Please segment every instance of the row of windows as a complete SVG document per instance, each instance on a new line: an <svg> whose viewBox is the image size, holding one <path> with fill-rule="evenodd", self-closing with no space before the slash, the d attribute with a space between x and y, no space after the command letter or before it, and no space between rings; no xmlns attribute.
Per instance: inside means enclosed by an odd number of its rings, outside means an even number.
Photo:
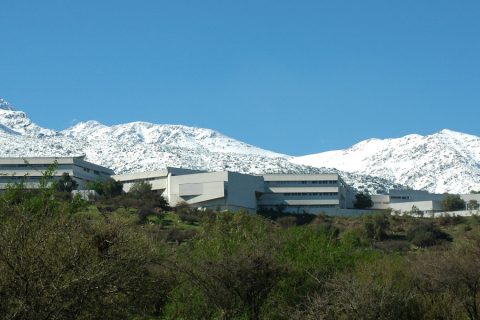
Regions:
<svg viewBox="0 0 480 320"><path fill-rule="evenodd" d="M81 168L86 172L90 173L92 170L95 175L100 175L100 173L104 174L105 175L110 175L110 173L105 172L96 170L88 169L90 168L80 167Z"/></svg>
<svg viewBox="0 0 480 320"><path fill-rule="evenodd" d="M300 210L305 209L310 210L318 208L337 208L338 206L339 205L327 204L318 204L316 205L302 205L294 206L290 206L288 207L292 209L296 209ZM265 205L261 205L260 204L259 209L274 210L278 209L278 207L277 206Z"/></svg>
<svg viewBox="0 0 480 320"><path fill-rule="evenodd" d="M41 177L23 176L0 176L0 181L1 183L5 183L5 181L19 181L17 182L24 180L30 181L33 180L40 180L41 178Z"/></svg>
<svg viewBox="0 0 480 320"><path fill-rule="evenodd" d="M141 182L152 181L162 179L159 177L154 177L150 178L138 179L126 180L120 181L123 183L132 183Z"/></svg>
<svg viewBox="0 0 480 320"><path fill-rule="evenodd" d="M0 164L0 168L27 168L44 169L46 170L47 169L49 165L45 164ZM72 166L70 165L57 165L57 168L69 168Z"/></svg>
<svg viewBox="0 0 480 320"><path fill-rule="evenodd" d="M278 184L285 185L291 185L298 184L302 185L315 184L335 184L335 186L338 182L338 180L319 180L317 181L272 181L266 182L270 185L274 185Z"/></svg>
<svg viewBox="0 0 480 320"><path fill-rule="evenodd" d="M399 199L406 200L411 198L408 196L391 196L391 199Z"/></svg>
<svg viewBox="0 0 480 320"><path fill-rule="evenodd" d="M49 165L45 164L0 164L0 169L12 168L25 169L47 170ZM105 174L103 175L110 175L110 173L92 169L79 166L84 171L90 173L92 170L95 175ZM57 170L67 170L72 168L72 165L66 164L58 164L56 167Z"/></svg>
<svg viewBox="0 0 480 320"><path fill-rule="evenodd" d="M315 192L305 193L307 192L302 193L298 192L299 193L283 193L284 196L338 196L338 193L336 192Z"/></svg>

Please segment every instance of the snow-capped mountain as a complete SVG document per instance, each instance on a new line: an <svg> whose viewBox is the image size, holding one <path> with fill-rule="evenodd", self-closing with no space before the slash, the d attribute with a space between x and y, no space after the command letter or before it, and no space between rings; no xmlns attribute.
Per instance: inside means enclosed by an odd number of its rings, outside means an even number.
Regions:
<svg viewBox="0 0 480 320"><path fill-rule="evenodd" d="M163 146L180 147L194 150L207 149L211 152L228 153L233 153L264 156L274 158L287 156L269 151L235 140L210 129L198 128L179 125L160 125L144 122L135 122L109 127L102 124L96 121L83 122L63 131L62 135L88 141L91 143L107 138L112 142L119 141L123 143L134 144L145 144L149 145L158 144Z"/></svg>
<svg viewBox="0 0 480 320"><path fill-rule="evenodd" d="M480 137L444 129L440 132L425 136L417 135L408 135L402 138L390 139L371 139L360 142L347 149L327 152L299 157L292 159L293 163L319 167L329 167L352 173L375 176L395 181L413 188L426 190L437 193L447 192L452 193L467 193L471 190L480 190Z"/></svg>
<svg viewBox="0 0 480 320"><path fill-rule="evenodd" d="M81 122L72 127L62 131L57 131L40 127L31 121L24 112L18 110L4 100L0 100L0 157L57 156L76 156L85 155L87 160L110 168L119 173L157 170L167 166L207 170L211 171L224 170L255 174L268 173L310 173L339 172L348 183L359 189L368 189L372 192L384 192L390 188L404 187L387 179L358 174L340 172L336 169L318 168L292 163L292 157L259 148L226 136L214 130L177 125L161 125L144 122L134 122L120 125L108 126L95 121Z"/></svg>
<svg viewBox="0 0 480 320"><path fill-rule="evenodd" d="M40 127L31 121L24 112L16 110L13 106L3 99L0 99L0 130L7 131L10 133L17 134L34 137L52 136L57 134L54 130L46 129Z"/></svg>

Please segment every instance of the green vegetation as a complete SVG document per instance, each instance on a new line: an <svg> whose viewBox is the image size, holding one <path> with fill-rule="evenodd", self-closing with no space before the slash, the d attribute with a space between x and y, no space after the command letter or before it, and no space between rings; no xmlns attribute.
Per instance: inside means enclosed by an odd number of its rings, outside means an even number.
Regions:
<svg viewBox="0 0 480 320"><path fill-rule="evenodd" d="M369 193L367 192L360 192L355 195L355 199L354 206L356 209L367 209L372 207L373 206L373 202Z"/></svg>
<svg viewBox="0 0 480 320"><path fill-rule="evenodd" d="M450 217L430 218L407 216L394 216L384 213L355 217L331 217L267 212L263 215L195 210L184 203L172 208L145 183L135 184L129 194L117 193L114 182L96 183L100 196L90 201L64 196L65 190L50 182L52 171L47 171L39 189L26 191L22 183L10 186L0 197L0 319L11 319L306 319L480 319L480 219L475 216L467 218Z"/></svg>
<svg viewBox="0 0 480 320"><path fill-rule="evenodd" d="M390 223L387 214L373 214L364 216L364 225L366 233L367 238L373 240L381 241L387 238L387 231Z"/></svg>
<svg viewBox="0 0 480 320"><path fill-rule="evenodd" d="M449 194L445 196L445 197L442 201L442 210L445 211L449 211L464 210L466 206L465 200L461 199L459 195L451 195Z"/></svg>
<svg viewBox="0 0 480 320"><path fill-rule="evenodd" d="M55 182L57 191L62 192L70 192L77 189L78 185L77 181L71 178L69 174L67 173L63 173L59 180Z"/></svg>
<svg viewBox="0 0 480 320"><path fill-rule="evenodd" d="M90 182L87 184L87 188L91 190L93 190L99 195L108 198L112 198L118 196L122 194L123 187L122 183L117 181L112 178L109 178L108 180L104 182L100 181Z"/></svg>
<svg viewBox="0 0 480 320"><path fill-rule="evenodd" d="M439 226L434 223L430 222L421 222L421 223L411 226L407 233L407 238L413 245L421 247L426 247L435 245L439 243L440 241L445 240L450 241L451 237L440 229Z"/></svg>
<svg viewBox="0 0 480 320"><path fill-rule="evenodd" d="M472 199L471 201L470 199L467 205L467 209L472 210L478 210L480 207L480 206L477 200Z"/></svg>

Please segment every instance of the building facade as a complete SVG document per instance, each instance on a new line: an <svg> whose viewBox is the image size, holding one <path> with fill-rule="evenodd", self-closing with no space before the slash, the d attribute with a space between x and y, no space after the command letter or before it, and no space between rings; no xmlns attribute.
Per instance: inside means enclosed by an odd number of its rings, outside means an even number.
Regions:
<svg viewBox="0 0 480 320"><path fill-rule="evenodd" d="M78 189L85 189L88 182L98 180L102 181L107 179L114 174L113 170L92 163L84 160L84 157L27 157L25 158L0 158L0 190L4 190L9 184L24 182L27 188L34 188L38 187L44 172L48 170L50 166L56 162L55 170L53 173L53 179L57 179L64 173L68 173L78 184Z"/></svg>
<svg viewBox="0 0 480 320"><path fill-rule="evenodd" d="M275 174L253 175L224 171L214 172L168 167L163 170L115 175L111 169L88 162L82 157L28 157L24 158L0 158L0 192L12 183L23 182L27 188L37 188L45 172L52 164L56 163L53 179L57 179L65 173L69 174L78 184L78 190L86 190L89 181L105 181L111 177L123 183L124 191L128 192L136 182L149 182L152 186L152 190L162 194L172 206L185 202L191 206L204 209L237 211L242 209L251 212L262 210L272 210L293 213L307 213L316 214L321 212L338 215L353 215L359 212L352 209L354 204L355 190L349 187L338 174ZM388 194L372 195L373 210L391 210L398 213L415 212L426 214L440 212L445 194L433 194L420 190L390 190ZM472 207L480 203L480 194L463 194L459 197Z"/></svg>
<svg viewBox="0 0 480 320"><path fill-rule="evenodd" d="M257 198L259 193L263 192L263 181L260 177L232 172L227 171L213 172L174 168L168 168L159 171L125 174L112 176L114 179L124 183L124 189L127 193L135 182L143 181L151 183L153 191L161 193L167 200L172 207L183 202L198 208L204 209L237 211L242 209L251 212L257 212Z"/></svg>
<svg viewBox="0 0 480 320"><path fill-rule="evenodd" d="M226 171L214 172L206 172L184 169L168 168L161 171L117 175L112 178L124 183L124 190L128 191L135 182L146 181L152 184L152 190L160 192L172 206L184 202L192 206L207 209L236 211L242 209L252 212L260 210L280 210L293 213L316 213L348 208L352 205L352 193L338 174L285 174L251 175Z"/></svg>
<svg viewBox="0 0 480 320"><path fill-rule="evenodd" d="M262 176L264 181L264 191L260 196L258 202L259 208L265 210L281 210L292 213L315 213L332 211L332 209L341 209L352 208L352 192L338 174L270 174Z"/></svg>

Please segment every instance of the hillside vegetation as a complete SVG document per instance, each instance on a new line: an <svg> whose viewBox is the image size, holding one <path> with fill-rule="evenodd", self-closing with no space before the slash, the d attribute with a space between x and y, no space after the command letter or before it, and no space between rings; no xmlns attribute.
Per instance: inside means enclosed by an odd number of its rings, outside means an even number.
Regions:
<svg viewBox="0 0 480 320"><path fill-rule="evenodd" d="M11 186L0 198L0 319L480 319L480 218L474 217L413 218L376 214L353 218L303 215L291 216L272 213L262 215L194 210L183 204L170 209L162 197L139 185L131 194L106 194L90 202L76 198L49 185L47 174L40 190L25 190L21 184Z"/></svg>

